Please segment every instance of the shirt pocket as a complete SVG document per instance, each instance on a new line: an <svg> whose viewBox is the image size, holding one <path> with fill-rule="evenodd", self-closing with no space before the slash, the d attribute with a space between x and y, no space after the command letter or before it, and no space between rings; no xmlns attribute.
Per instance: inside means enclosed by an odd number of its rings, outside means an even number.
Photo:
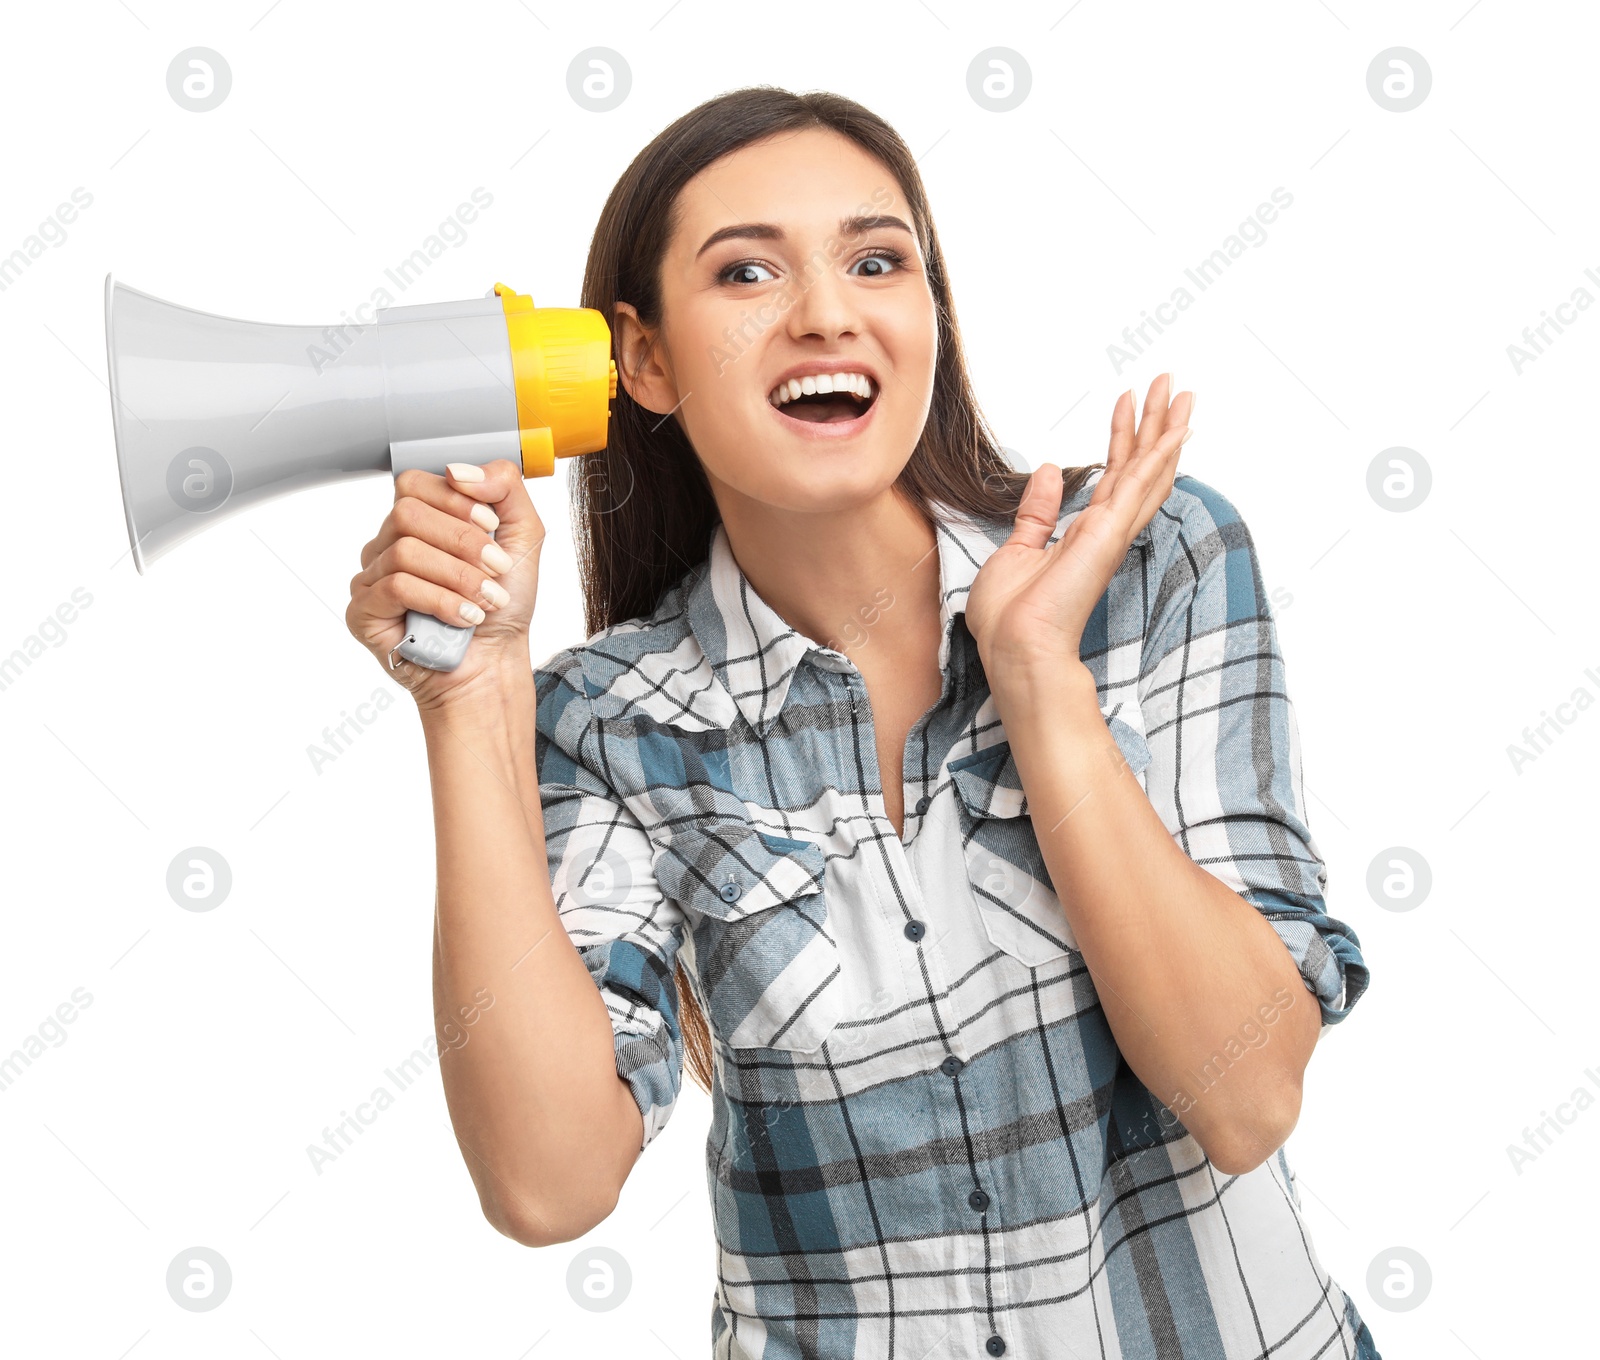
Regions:
<svg viewBox="0 0 1600 1360"><path fill-rule="evenodd" d="M695 967L712 1035L731 1048L816 1051L840 1019L842 986L838 947L828 920L825 855L821 845L762 832L747 820L719 817L685 824L671 830L657 862L656 876L664 891L683 907L692 933Z"/></svg>
<svg viewBox="0 0 1600 1360"><path fill-rule="evenodd" d="M1033 968L1078 952L1076 939L1053 887L1039 847L1010 744L1002 742L953 761L947 767L962 814L962 836L971 893L988 938L999 949Z"/></svg>

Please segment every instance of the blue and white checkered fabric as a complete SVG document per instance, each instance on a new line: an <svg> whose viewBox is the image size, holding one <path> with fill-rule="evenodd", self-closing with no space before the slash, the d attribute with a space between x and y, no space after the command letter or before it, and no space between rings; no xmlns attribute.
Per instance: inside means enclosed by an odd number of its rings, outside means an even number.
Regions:
<svg viewBox="0 0 1600 1360"><path fill-rule="evenodd" d="M968 521L940 507L936 550L918 568L941 573L943 695L906 742L903 839L886 817L868 691L849 658L792 630L751 590L718 526L701 561L645 617L618 624L538 667L537 757L553 887L561 919L605 998L615 1031L617 1069L638 1100L646 1147L671 1117L684 1069L673 960L682 957L713 1031L716 1076L705 1166L716 1226L718 1281L710 1319L714 1356L727 1360L1016 1356L1143 1360L1350 1357L1375 1353L1354 1304L1316 1258L1284 1151L1246 1175L1224 1176L1124 1063L1039 851L1017 769L962 612L974 574L1011 527ZM1082 643L1109 727L1156 810L1186 853L1264 913L1292 955L1328 1026L1346 1016L1369 981L1355 932L1324 912L1325 868L1307 825L1297 730L1252 539L1232 504L1186 474L1135 543L1091 618ZM1087 502L1099 472L1062 507L1058 533Z"/></svg>

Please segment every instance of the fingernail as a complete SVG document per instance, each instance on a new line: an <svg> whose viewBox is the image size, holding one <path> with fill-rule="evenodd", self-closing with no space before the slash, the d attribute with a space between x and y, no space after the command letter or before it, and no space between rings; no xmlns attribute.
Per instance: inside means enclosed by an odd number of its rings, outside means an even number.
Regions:
<svg viewBox="0 0 1600 1360"><path fill-rule="evenodd" d="M504 607L510 600L510 594L495 581L486 579L480 589L481 596L494 608Z"/></svg>
<svg viewBox="0 0 1600 1360"><path fill-rule="evenodd" d="M472 521L487 532L493 533L499 525L499 519L495 512L486 505L479 503L475 503L471 511L469 517Z"/></svg>
<svg viewBox="0 0 1600 1360"><path fill-rule="evenodd" d="M452 478L459 482L470 483L482 482L485 478L485 474L482 468L474 465L462 463L449 463L446 470Z"/></svg>
<svg viewBox="0 0 1600 1360"><path fill-rule="evenodd" d="M482 551L481 559L486 569L495 574L499 574L509 570L513 565L513 559L498 545L492 542L485 545Z"/></svg>
<svg viewBox="0 0 1600 1360"><path fill-rule="evenodd" d="M486 617L485 612L477 605L469 601L463 600L459 607L460 616L469 623L475 625L482 623Z"/></svg>
<svg viewBox="0 0 1600 1360"><path fill-rule="evenodd" d="M1194 406L1197 399L1197 395L1191 391L1191 401L1190 416L1192 417Z"/></svg>
<svg viewBox="0 0 1600 1360"><path fill-rule="evenodd" d="M1179 442L1179 448L1191 438L1194 431L1193 431L1192 427L1187 429Z"/></svg>

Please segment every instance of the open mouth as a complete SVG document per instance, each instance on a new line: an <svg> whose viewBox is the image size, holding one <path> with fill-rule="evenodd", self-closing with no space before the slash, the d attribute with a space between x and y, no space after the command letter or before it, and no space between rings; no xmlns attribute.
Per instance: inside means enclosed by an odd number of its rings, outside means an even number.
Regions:
<svg viewBox="0 0 1600 1360"><path fill-rule="evenodd" d="M768 402L783 415L802 422L817 424L835 424L853 421L864 415L875 403L878 395L878 386L865 374L843 372L831 375L819 375L790 380L780 384L768 394Z"/></svg>

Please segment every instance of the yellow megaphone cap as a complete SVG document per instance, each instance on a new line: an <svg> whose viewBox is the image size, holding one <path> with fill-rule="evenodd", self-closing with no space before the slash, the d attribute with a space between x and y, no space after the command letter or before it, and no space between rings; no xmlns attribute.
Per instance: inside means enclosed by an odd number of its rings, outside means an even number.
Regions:
<svg viewBox="0 0 1600 1360"><path fill-rule="evenodd" d="M498 281L492 290L502 301L510 343L524 477L547 476L554 472L555 459L598 451L607 445L610 404L617 392L616 362L610 357L611 335L603 314L592 308L536 308L531 298Z"/></svg>

